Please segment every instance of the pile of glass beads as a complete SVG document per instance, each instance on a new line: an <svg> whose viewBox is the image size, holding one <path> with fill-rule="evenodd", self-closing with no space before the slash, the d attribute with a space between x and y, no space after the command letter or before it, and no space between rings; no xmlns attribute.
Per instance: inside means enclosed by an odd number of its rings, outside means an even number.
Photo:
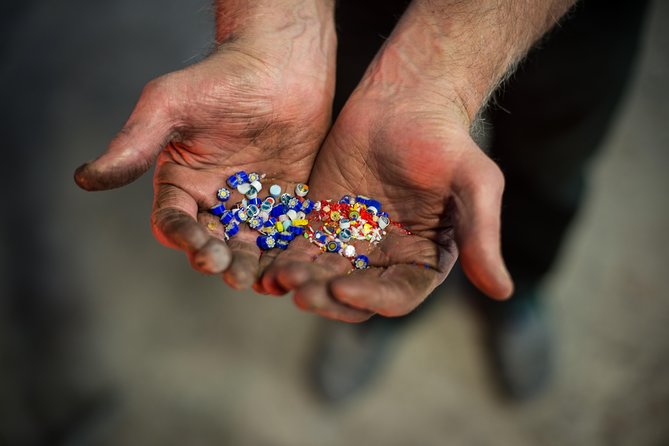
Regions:
<svg viewBox="0 0 669 446"><path fill-rule="evenodd" d="M226 240L238 234L241 223L260 233L255 242L260 249L267 250L274 248L286 249L296 237L302 236L325 252L337 253L350 259L355 268L364 269L368 267L369 261L366 255L358 255L352 243L356 240L378 243L385 235L385 229L391 222L387 213L381 211L381 202L364 196L344 196L338 201L326 200L314 202L306 197L310 188L304 184L296 184L294 196L283 191L279 185L274 184L269 187L269 195L260 200L259 195L263 188L262 180L266 176L242 171L230 176L227 180L227 185L230 189L223 187L216 192L219 203L210 208L210 212L219 218L224 227ZM225 207L231 196L231 189L239 192L244 198L229 209Z"/></svg>

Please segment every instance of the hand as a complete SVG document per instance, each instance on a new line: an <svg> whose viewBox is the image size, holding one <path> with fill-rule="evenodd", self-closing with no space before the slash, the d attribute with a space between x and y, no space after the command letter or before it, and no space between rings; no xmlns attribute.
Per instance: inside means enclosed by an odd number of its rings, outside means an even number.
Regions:
<svg viewBox="0 0 669 446"><path fill-rule="evenodd" d="M499 168L486 156L469 136L470 125L496 86L536 40L569 8L573 0L551 0L528 7L525 1L436 2L425 0L413 0L337 119L318 156L310 179L313 199L336 199L345 194L364 194L381 201L386 212L414 235L406 235L393 226L377 247L356 243L358 252L368 251L371 269L351 271L350 261L336 254L323 254L304 239L295 240L287 250L279 254L254 287L259 291L278 295L295 289L294 300L299 307L330 318L353 322L364 321L376 313L386 316L401 316L413 310L447 275L459 254L465 274L482 291L495 299L509 298L514 286L505 266L500 251L500 211L504 180Z"/></svg>
<svg viewBox="0 0 669 446"><path fill-rule="evenodd" d="M409 235L391 225L384 239L375 247L364 241L355 243L358 252L367 252L370 262L370 269L351 271L351 261L337 254L323 252L303 238L295 240L285 252L280 253L256 285L258 291L279 295L294 289L294 300L299 307L326 317L351 322L364 321L376 313L386 316L400 316L412 311L447 276L459 253L465 273L478 288L495 298L508 298L512 289L511 280L504 266L500 251L500 210L504 179L497 166L482 152L469 135L469 121L455 94L431 91L425 85L418 89L380 81L372 75L354 93L338 118L318 155L310 181L312 199L337 199L346 194L363 194L379 200L391 219L400 223L413 234Z"/></svg>
<svg viewBox="0 0 669 446"><path fill-rule="evenodd" d="M236 288L248 287L257 277L260 252L256 246L254 232L245 227L225 245L222 224L206 211L216 203L216 191L225 185L227 177L241 170L268 174L264 184L278 183L286 189L307 180L317 151L329 126L334 74L334 31L326 26L313 32L303 29L286 38L280 33L270 33L266 41L261 37L231 39L203 62L152 81L147 85L127 123L102 156L80 167L75 174L77 184L87 190L103 190L123 186L145 173L157 158L154 180L155 195L151 222L154 235L165 245L187 252L194 268L205 273L224 273L225 282ZM235 191L230 204L240 199Z"/></svg>

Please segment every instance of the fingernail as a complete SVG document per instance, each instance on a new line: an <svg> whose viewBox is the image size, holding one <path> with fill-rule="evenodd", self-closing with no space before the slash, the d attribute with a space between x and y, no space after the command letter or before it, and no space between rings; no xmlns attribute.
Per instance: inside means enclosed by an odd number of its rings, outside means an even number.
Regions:
<svg viewBox="0 0 669 446"><path fill-rule="evenodd" d="M86 189L86 179L84 175L83 176L83 172L89 164L87 161L78 167L77 167L74 173L74 179L75 183L84 189Z"/></svg>
<svg viewBox="0 0 669 446"><path fill-rule="evenodd" d="M501 282L507 284L508 289L503 297L501 298L506 299L511 297L514 291L514 283L512 278L508 270L504 264L502 264L499 269L500 271L500 278L502 278Z"/></svg>
<svg viewBox="0 0 669 446"><path fill-rule="evenodd" d="M192 263L194 268L199 271L208 274L216 274L220 273L226 269L230 262L230 256L226 248L222 243L215 239L213 239L209 242L193 256Z"/></svg>

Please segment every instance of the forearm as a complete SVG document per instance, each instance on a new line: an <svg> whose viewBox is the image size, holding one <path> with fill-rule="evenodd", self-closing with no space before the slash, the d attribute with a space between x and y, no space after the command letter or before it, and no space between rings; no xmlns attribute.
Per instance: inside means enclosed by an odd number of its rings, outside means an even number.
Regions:
<svg viewBox="0 0 669 446"><path fill-rule="evenodd" d="M367 76L371 82L396 82L406 85L428 84L438 92L445 94L445 99L458 102L467 120L471 122L484 104L489 95L526 53L535 41L548 31L569 8L575 0L414 0L377 56Z"/></svg>
<svg viewBox="0 0 669 446"><path fill-rule="evenodd" d="M295 36L308 33L323 28L334 30L334 0L216 0L215 4L216 18L216 40L218 44L247 36L251 38L261 35L273 35L276 39L285 34L289 34Z"/></svg>

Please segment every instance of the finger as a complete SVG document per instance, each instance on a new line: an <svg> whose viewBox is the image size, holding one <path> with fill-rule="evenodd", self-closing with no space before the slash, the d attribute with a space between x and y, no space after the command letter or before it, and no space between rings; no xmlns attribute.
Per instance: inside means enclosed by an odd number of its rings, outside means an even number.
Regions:
<svg viewBox="0 0 669 446"><path fill-rule="evenodd" d="M230 286L235 289L245 289L250 287L257 280L259 272L259 260L262 253L256 244L257 232L245 226L240 226L239 232L227 242L228 246L232 253L232 260L229 267L223 274L224 281Z"/></svg>
<svg viewBox="0 0 669 446"><path fill-rule="evenodd" d="M374 315L374 313L349 307L338 302L330 294L327 288L325 281L320 280L306 283L296 290L293 299L296 306L302 310L314 313L329 319L352 323L358 323L366 321Z"/></svg>
<svg viewBox="0 0 669 446"><path fill-rule="evenodd" d="M222 272L227 268L230 263L230 251L225 242L224 230L217 217L207 212L200 212L198 215L198 223L207 229L210 235L210 239L206 242L204 246L195 252L189 253L189 257L192 267L196 270L206 274L217 274Z"/></svg>
<svg viewBox="0 0 669 446"><path fill-rule="evenodd" d="M168 113L166 104L167 96L163 94L159 82L151 82L146 86L126 124L117 136L110 143L105 153L93 161L84 164L75 171L75 182L82 188L89 191L104 190L123 186L135 180L148 170L155 160L158 154L173 136L173 126Z"/></svg>
<svg viewBox="0 0 669 446"><path fill-rule="evenodd" d="M288 291L293 290L310 281L320 281L324 283L333 277L350 273L352 267L349 260L336 254L319 252L316 257L307 261L293 261L285 265L285 268L279 268L275 277L276 282L279 287Z"/></svg>
<svg viewBox="0 0 669 446"><path fill-rule="evenodd" d="M472 161L469 167L463 170L462 175L468 177L458 183L462 185L456 192L457 208L456 239L464 272L474 285L487 295L496 299L506 299L513 293L513 282L505 266L501 251L500 227L501 202L504 185L504 179L500 170L491 160L481 153L479 158Z"/></svg>
<svg viewBox="0 0 669 446"><path fill-rule="evenodd" d="M224 242L217 237L212 235L205 227L196 221L197 211L197 205L193 197L180 188L170 184L157 184L153 209L151 219L153 232L159 242L167 246L187 252L195 269L204 273L213 274L218 273L226 269L230 263L230 252Z"/></svg>
<svg viewBox="0 0 669 446"><path fill-rule="evenodd" d="M423 265L405 264L398 264L385 268L370 268L363 270L358 270L347 276L334 279L330 284L330 291L333 297L338 301L352 307L377 313L387 317L400 316L407 314L417 307L447 275Z"/></svg>
<svg viewBox="0 0 669 446"><path fill-rule="evenodd" d="M295 305L306 311L313 312L327 318L349 322L361 322L370 318L375 313L362 309L356 309L336 300L329 290L328 282L335 277L346 275L352 271L350 261L344 257L331 253L324 253L311 263L292 263L290 267L285 269L283 273L279 273L277 279L280 285L286 288L297 288L293 298ZM300 286L287 282L298 277L301 281ZM301 270L297 275L289 276L288 274L294 274L292 268Z"/></svg>
<svg viewBox="0 0 669 446"><path fill-rule="evenodd" d="M312 264L322 253L319 248L312 244L307 240L302 237L292 241L288 249L284 251L280 251L275 255L271 265L267 266L259 281L262 288L267 294L278 295L282 295L293 289L312 278L314 268ZM316 268L320 274L322 268L319 266ZM283 278L279 282L279 276Z"/></svg>

